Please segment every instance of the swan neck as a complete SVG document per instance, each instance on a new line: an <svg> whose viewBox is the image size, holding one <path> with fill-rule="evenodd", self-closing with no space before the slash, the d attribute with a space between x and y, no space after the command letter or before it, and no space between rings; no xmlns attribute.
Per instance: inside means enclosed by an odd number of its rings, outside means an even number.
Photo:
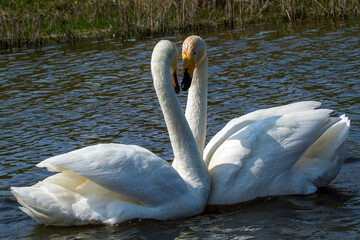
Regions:
<svg viewBox="0 0 360 240"><path fill-rule="evenodd" d="M207 113L207 105L208 83L208 60L205 52L205 56L203 60L197 64L194 71L192 83L189 89L185 115L190 127L190 128L194 135L201 157L203 157L203 152L205 145L206 135Z"/></svg>
<svg viewBox="0 0 360 240"><path fill-rule="evenodd" d="M176 96L172 85L170 67L170 59L165 56L156 56L153 52L152 63L152 70L154 85L165 120L167 127L174 155L178 163L176 169L180 175L191 187L195 189L197 193L203 198L207 198L210 187L210 179L208 171L199 153L192 133L186 120L180 104Z"/></svg>

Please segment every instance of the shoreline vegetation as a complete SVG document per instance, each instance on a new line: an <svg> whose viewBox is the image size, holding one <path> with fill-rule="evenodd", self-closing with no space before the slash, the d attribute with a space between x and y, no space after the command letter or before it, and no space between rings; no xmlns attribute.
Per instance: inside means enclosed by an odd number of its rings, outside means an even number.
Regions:
<svg viewBox="0 0 360 240"><path fill-rule="evenodd" d="M232 29L258 23L309 21L319 21L323 18L329 18L333 20L353 18L359 14L360 6L359 0L163 0L159 1L151 0L50 0L46 1L38 0L0 0L0 50L28 47L38 48L52 44L72 43L85 38L94 38L103 39L107 37L112 37L124 40L131 38L141 39L152 36L179 31L184 32L192 30L211 29L222 27Z"/></svg>

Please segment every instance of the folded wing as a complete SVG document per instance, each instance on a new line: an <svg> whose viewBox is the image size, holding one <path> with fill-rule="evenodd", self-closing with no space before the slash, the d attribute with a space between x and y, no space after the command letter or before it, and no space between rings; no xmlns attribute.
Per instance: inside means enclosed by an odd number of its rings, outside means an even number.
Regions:
<svg viewBox="0 0 360 240"><path fill-rule="evenodd" d="M50 171L60 172L69 170L111 191L134 199L146 206L153 206L171 201L177 197L181 197L187 190L187 186L184 181L174 169L168 163L146 149L137 146L117 144L101 144L93 146L87 147L47 159L36 165L39 167L45 167Z"/></svg>

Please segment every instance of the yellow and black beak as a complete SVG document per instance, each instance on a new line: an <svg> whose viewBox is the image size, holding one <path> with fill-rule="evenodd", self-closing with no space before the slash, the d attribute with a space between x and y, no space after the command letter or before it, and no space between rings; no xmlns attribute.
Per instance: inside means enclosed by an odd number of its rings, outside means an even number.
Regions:
<svg viewBox="0 0 360 240"><path fill-rule="evenodd" d="M178 69L175 69L177 70L173 72L172 77L172 81L174 88L175 92L178 93L180 92L180 87L178 81L177 75L178 73Z"/></svg>
<svg viewBox="0 0 360 240"><path fill-rule="evenodd" d="M194 55L187 56L183 55L183 67L184 71L183 78L181 85L182 90L185 91L186 91L190 88L192 80L194 70L195 66Z"/></svg>

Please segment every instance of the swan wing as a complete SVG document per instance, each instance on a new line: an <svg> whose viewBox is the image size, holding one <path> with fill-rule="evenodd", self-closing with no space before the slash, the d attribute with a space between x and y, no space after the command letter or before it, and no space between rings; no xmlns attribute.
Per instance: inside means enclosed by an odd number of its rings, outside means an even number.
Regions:
<svg viewBox="0 0 360 240"><path fill-rule="evenodd" d="M231 136L216 150L210 162L209 169L210 171L217 166L225 164L233 164L240 167L249 169L252 175L261 177L262 179L276 176L290 169L315 140L314 135L326 121L331 111L322 109L320 110L313 110L297 113L288 114L281 116L275 116L258 121L248 126ZM226 176L229 174L221 173L225 177L230 179L234 176Z"/></svg>
<svg viewBox="0 0 360 240"><path fill-rule="evenodd" d="M69 170L103 187L108 190L134 199L146 206L152 206L168 202L180 197L186 193L187 187L184 181L174 169L168 163L146 149L133 145L111 144L101 144L93 146L87 147L47 159L36 165L39 167L45 167L50 171L60 172Z"/></svg>
<svg viewBox="0 0 360 240"><path fill-rule="evenodd" d="M298 175L305 176L318 187L325 187L336 177L345 159L347 148L347 140L350 129L350 120L344 114L338 118L331 118L323 133L311 146L301 158L293 167L294 170Z"/></svg>
<svg viewBox="0 0 360 240"><path fill-rule="evenodd" d="M208 143L204 150L204 160L207 166L209 162L217 148L229 137L243 128L257 121L274 116L280 116L284 114L299 112L303 111L312 110L320 106L321 104L320 102L312 101L305 101L301 102L298 102L281 106L264 109L257 110L237 118L233 119L226 124L223 129L218 132Z"/></svg>
<svg viewBox="0 0 360 240"><path fill-rule="evenodd" d="M296 185L291 185L291 168L301 157L304 153L315 140L316 132L320 130L323 124L327 121L330 110L320 109L275 116L261 120L249 125L226 139L214 153L209 165L209 169L212 179L212 187L209 199L209 204L230 204L250 200L258 197L272 195L293 194L297 192L293 189ZM314 191L314 187L311 183L303 186L303 189L295 190L299 193Z"/></svg>

